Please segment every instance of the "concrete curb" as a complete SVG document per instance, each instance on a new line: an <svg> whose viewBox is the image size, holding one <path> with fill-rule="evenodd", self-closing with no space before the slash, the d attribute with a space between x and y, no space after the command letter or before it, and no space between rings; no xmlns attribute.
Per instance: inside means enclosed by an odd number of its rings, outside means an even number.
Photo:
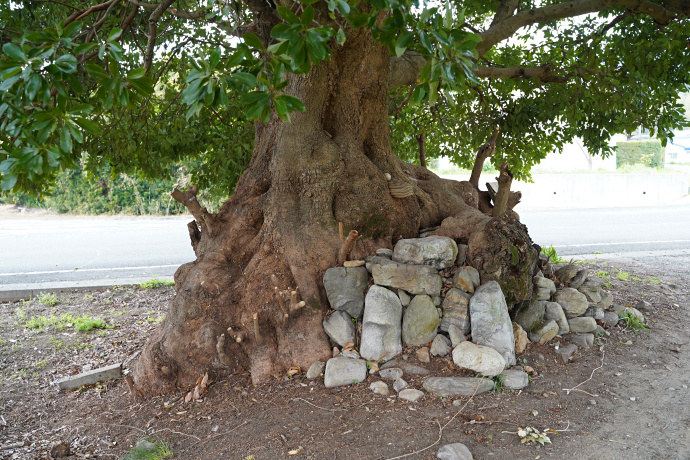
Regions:
<svg viewBox="0 0 690 460"><path fill-rule="evenodd" d="M38 296L42 293L84 292L111 289L115 286L125 286L129 287L137 285L147 280L114 280L110 284L98 283L92 284L70 285L63 285L55 286L56 283L47 283L43 285L38 284L34 287L19 288L15 289L0 290L0 302L15 302L21 300L27 300ZM157 277L157 279L168 281L173 281L172 277Z"/></svg>

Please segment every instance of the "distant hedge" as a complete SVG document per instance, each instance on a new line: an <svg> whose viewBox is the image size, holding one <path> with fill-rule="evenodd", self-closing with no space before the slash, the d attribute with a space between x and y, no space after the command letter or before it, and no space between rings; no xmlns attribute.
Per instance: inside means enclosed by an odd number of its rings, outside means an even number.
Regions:
<svg viewBox="0 0 690 460"><path fill-rule="evenodd" d="M617 146L616 167L619 168L624 165L632 165L639 164L654 168L663 168L665 161L665 149L661 146L661 142L657 140L652 140L648 141L636 141L618 142Z"/></svg>

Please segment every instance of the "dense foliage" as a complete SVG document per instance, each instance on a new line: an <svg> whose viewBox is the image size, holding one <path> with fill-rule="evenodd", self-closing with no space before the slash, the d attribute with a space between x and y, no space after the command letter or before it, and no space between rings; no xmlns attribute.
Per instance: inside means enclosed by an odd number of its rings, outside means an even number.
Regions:
<svg viewBox="0 0 690 460"><path fill-rule="evenodd" d="M674 130L688 124L677 96L690 84L689 6L680 1L583 0L482 1L470 0L431 4L410 0L313 0L265 2L259 0L206 2L188 0L141 3L137 0L107 0L99 5L79 0L6 2L0 5L2 52L0 59L0 188L3 192L41 194L55 185L58 172L82 164L93 176L100 168L151 178L169 176L172 164L189 163L193 181L217 196L228 196L252 155L253 121L267 122L272 113L289 122L291 111L304 110L302 102L282 92L290 75L305 73L329 58L333 48L341 45L353 31L365 28L396 57L421 62L401 87L391 87L390 107L393 149L403 158L416 162L421 144L430 158L448 154L460 166L470 167L475 152L497 126L501 129L493 164L508 161L516 175L523 176L549 152L578 136L590 152L609 155L609 136L643 127L664 144Z"/></svg>
<svg viewBox="0 0 690 460"><path fill-rule="evenodd" d="M626 165L642 165L654 168L663 168L665 161L665 150L659 141L630 141L617 144L616 168Z"/></svg>

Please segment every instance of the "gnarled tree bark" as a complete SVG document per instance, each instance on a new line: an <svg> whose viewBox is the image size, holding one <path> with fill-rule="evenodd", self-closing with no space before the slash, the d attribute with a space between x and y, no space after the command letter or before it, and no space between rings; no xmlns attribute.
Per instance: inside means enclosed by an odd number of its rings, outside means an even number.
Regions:
<svg viewBox="0 0 690 460"><path fill-rule="evenodd" d="M337 264L341 245L338 222L361 236L352 251L352 258L362 258L383 247L392 248L397 239L417 237L420 229L442 225L439 230L470 246L468 260L479 269L484 281L496 278L502 285L510 302L530 298L537 255L523 225L489 217L478 210L478 194L471 184L444 180L424 168L406 164L391 151L388 121L389 53L365 32L349 34L347 43L335 49L331 59L305 75L292 77L286 91L304 101L307 111L293 114L289 125L274 117L267 125L257 123L255 147L249 167L239 181L234 196L215 214L206 213L180 191L177 197L190 203L199 233L194 232L196 260L180 267L175 274L176 295L161 327L149 340L133 372L134 384L144 395L191 387L204 372L224 374L248 369L254 382L261 382L294 366L306 369L313 361L329 357L331 348L321 324L328 306L322 282L324 272ZM286 317L286 307L276 296L276 289L299 292L301 299ZM402 193L388 184L403 184L408 192ZM219 339L224 333L236 340Z"/></svg>

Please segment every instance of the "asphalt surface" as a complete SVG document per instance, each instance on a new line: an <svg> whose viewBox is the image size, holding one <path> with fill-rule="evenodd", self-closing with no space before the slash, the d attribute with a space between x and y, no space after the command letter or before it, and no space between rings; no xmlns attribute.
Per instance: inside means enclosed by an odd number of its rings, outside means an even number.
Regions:
<svg viewBox="0 0 690 460"><path fill-rule="evenodd" d="M0 217L0 291L35 289L55 289L71 287L88 287L136 283L154 278L171 279L178 266L195 259L190 243L186 225L190 217L161 218L81 217L15 215Z"/></svg>
<svg viewBox="0 0 690 460"><path fill-rule="evenodd" d="M2 215L0 219L0 293L17 292L32 293L78 287L87 288L123 284L131 284L155 278L170 279L181 264L194 260L186 225L190 217L155 218L137 217L79 217L16 215ZM522 221L527 225L534 241L543 246L554 246L561 257L581 259L602 258L611 259L622 258L642 263L650 258L669 256L690 256L690 202L672 206L604 209L526 210L520 212Z"/></svg>

